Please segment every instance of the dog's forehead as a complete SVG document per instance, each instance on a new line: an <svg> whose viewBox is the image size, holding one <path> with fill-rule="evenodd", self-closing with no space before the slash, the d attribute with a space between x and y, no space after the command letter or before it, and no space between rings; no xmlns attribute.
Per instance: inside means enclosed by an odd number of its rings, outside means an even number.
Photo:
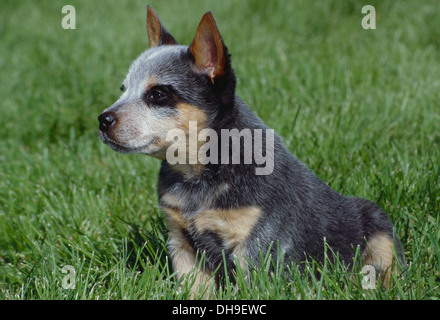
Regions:
<svg viewBox="0 0 440 320"><path fill-rule="evenodd" d="M165 45L152 48L145 51L134 61L130 67L127 77L128 82L133 85L143 83L148 79L152 79L156 82L164 84L168 84L182 77L182 76L188 69L188 60L183 58L188 49L186 46L174 45Z"/></svg>

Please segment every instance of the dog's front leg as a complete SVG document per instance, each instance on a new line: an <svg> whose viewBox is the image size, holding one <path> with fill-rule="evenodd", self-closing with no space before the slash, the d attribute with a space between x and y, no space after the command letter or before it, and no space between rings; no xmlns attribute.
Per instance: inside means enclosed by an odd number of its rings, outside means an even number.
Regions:
<svg viewBox="0 0 440 320"><path fill-rule="evenodd" d="M211 288L215 287L215 278L212 274L212 272L209 268L205 267L203 261L200 264L200 256L198 256L193 248L189 243L183 232L179 229L170 229L169 232L170 236L169 247L170 254L174 270L177 272L177 278L179 279L183 276L191 276L187 281L192 284L191 293L191 299L194 299L199 293L203 299L208 299L212 298Z"/></svg>

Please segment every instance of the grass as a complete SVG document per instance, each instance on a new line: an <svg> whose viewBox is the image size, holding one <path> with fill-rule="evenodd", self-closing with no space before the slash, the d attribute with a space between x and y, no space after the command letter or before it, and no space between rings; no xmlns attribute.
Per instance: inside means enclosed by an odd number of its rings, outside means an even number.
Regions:
<svg viewBox="0 0 440 320"><path fill-rule="evenodd" d="M361 29L361 6L358 1L201 1L151 1L170 32L183 43L189 44L204 11L212 10L231 53L238 78L238 93L265 122L279 133L290 150L333 188L344 194L360 196L377 202L390 216L403 243L407 263L406 276L389 289L363 290L357 280L350 280L343 266L327 262L323 267L309 262L306 274L300 275L293 264L286 274L268 272L269 258L247 278L239 271L234 279L228 279L214 297L221 299L440 299L440 130L440 32L439 5L437 1L370 1L377 11L377 30ZM0 92L1 102L0 133L0 299L188 299L188 279L177 282L167 256L167 232L157 202L156 185L159 162L148 157L116 154L97 139L97 115L117 99L121 82L131 62L147 45L145 26L145 1L21 1L3 0L0 5ZM76 7L76 30L63 30L61 9L67 3ZM68 264L76 268L75 290L64 290L62 268ZM323 274L319 279L314 276L317 269Z"/></svg>

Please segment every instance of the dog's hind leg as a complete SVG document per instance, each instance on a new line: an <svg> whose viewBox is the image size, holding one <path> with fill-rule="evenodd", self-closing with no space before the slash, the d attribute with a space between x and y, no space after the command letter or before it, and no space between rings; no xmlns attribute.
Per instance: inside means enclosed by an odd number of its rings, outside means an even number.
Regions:
<svg viewBox="0 0 440 320"><path fill-rule="evenodd" d="M367 245L363 253L363 266L370 265L374 267L380 276L383 286L389 288L391 285L391 277L392 273L397 274L398 271L397 266L397 261L395 261L394 256L396 251L394 241L390 236L383 232L377 232L370 237L367 241Z"/></svg>

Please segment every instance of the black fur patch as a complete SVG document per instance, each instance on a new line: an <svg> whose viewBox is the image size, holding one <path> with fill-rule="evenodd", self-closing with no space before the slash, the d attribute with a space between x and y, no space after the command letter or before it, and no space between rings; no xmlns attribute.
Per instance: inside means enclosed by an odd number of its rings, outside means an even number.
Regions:
<svg viewBox="0 0 440 320"><path fill-rule="evenodd" d="M168 85L155 85L144 93L143 98L144 102L150 106L155 107L153 106L162 107L164 106L169 107L174 107L180 100L179 96L176 91L172 86Z"/></svg>

